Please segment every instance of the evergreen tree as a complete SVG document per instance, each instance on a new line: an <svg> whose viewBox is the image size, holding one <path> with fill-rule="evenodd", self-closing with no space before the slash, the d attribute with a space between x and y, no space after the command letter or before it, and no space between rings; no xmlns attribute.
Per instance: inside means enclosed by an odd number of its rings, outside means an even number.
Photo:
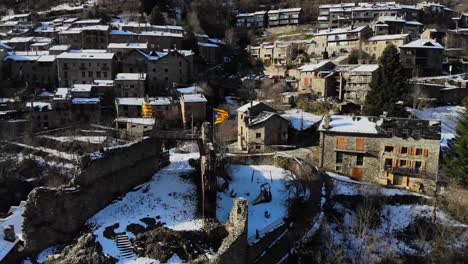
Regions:
<svg viewBox="0 0 468 264"><path fill-rule="evenodd" d="M400 116L404 113L401 105L395 104L399 101L404 101L407 91L406 83L407 79L405 72L399 61L399 55L398 50L394 45L390 44L384 50L379 60L379 68L376 73L370 84L370 90L367 95L363 111L367 115L377 116L382 114L385 110L389 116Z"/></svg>
<svg viewBox="0 0 468 264"><path fill-rule="evenodd" d="M456 183L466 187L468 186L468 97L464 99L465 112L459 114L460 115L456 129L456 135L454 141L450 146L450 149L447 156L448 158L447 165L446 169L448 177L453 179Z"/></svg>

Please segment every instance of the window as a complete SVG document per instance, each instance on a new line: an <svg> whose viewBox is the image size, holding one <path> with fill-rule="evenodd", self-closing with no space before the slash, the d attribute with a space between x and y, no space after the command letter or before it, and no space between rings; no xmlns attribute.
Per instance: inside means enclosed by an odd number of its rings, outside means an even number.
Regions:
<svg viewBox="0 0 468 264"><path fill-rule="evenodd" d="M336 164L342 164L343 162L343 153L341 152L337 152L336 155Z"/></svg>
<svg viewBox="0 0 468 264"><path fill-rule="evenodd" d="M343 149L341 150L345 149L345 137L337 137L336 140L336 149Z"/></svg>
<svg viewBox="0 0 468 264"><path fill-rule="evenodd" d="M419 171L420 170L422 166L422 162L420 161L415 161L415 163L414 168Z"/></svg>
<svg viewBox="0 0 468 264"><path fill-rule="evenodd" d="M412 133L413 138L417 139L420 138L421 132L420 130L413 130Z"/></svg>
<svg viewBox="0 0 468 264"><path fill-rule="evenodd" d="M256 149L261 149L261 146L260 145L256 145L255 148Z"/></svg>
<svg viewBox="0 0 468 264"><path fill-rule="evenodd" d="M389 128L387 132L387 134L391 137L393 137L393 129Z"/></svg>
<svg viewBox="0 0 468 264"><path fill-rule="evenodd" d="M97 77L101 77L101 72L99 71L97 71L96 74Z"/></svg>
<svg viewBox="0 0 468 264"><path fill-rule="evenodd" d="M407 161L405 160L400 160L400 162L399 166L402 167L406 167L407 165Z"/></svg>
<svg viewBox="0 0 468 264"><path fill-rule="evenodd" d="M241 127L241 136L243 136L243 127Z"/></svg>
<svg viewBox="0 0 468 264"><path fill-rule="evenodd" d="M93 72L91 71L88 72L88 77L93 77Z"/></svg>
<svg viewBox="0 0 468 264"><path fill-rule="evenodd" d="M166 67L164 70L167 74L168 70Z"/></svg>
<svg viewBox="0 0 468 264"><path fill-rule="evenodd" d="M402 136L403 138L408 137L409 131L408 133L408 129L403 129L402 132Z"/></svg>
<svg viewBox="0 0 468 264"><path fill-rule="evenodd" d="M415 151L415 155L419 156L423 154L423 150L419 148L418 147Z"/></svg>
<svg viewBox="0 0 468 264"><path fill-rule="evenodd" d="M364 145L365 143L364 138L356 138L356 151L364 151Z"/></svg>
<svg viewBox="0 0 468 264"><path fill-rule="evenodd" d="M261 133L256 133L256 138L261 138Z"/></svg>
<svg viewBox="0 0 468 264"><path fill-rule="evenodd" d="M408 148L406 147L401 147L400 152L402 154L407 154L408 152Z"/></svg>
<svg viewBox="0 0 468 264"><path fill-rule="evenodd" d="M104 78L107 78L107 74L108 76L107 72L103 72Z"/></svg>
<svg viewBox="0 0 468 264"><path fill-rule="evenodd" d="M357 155L356 158L356 164L357 166L361 166L363 165L364 157L363 155Z"/></svg>
<svg viewBox="0 0 468 264"><path fill-rule="evenodd" d="M84 72L80 72L82 73L82 77L85 77L85 72L83 71Z"/></svg>
<svg viewBox="0 0 468 264"><path fill-rule="evenodd" d="M391 159L385 159L385 167L392 167L393 163L393 160Z"/></svg>
<svg viewBox="0 0 468 264"><path fill-rule="evenodd" d="M384 148L384 152L389 152L390 153L394 151L394 147L392 146L385 146Z"/></svg>

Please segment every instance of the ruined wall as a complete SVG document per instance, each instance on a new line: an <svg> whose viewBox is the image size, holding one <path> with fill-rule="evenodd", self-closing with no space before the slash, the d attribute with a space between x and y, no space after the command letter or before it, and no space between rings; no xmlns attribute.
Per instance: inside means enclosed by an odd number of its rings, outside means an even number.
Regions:
<svg viewBox="0 0 468 264"><path fill-rule="evenodd" d="M26 242L25 247L28 252L36 252L49 246L64 242L73 238L82 228L85 221L107 205L120 195L126 193L134 187L149 180L153 174L168 162L168 157L162 155L160 142L152 138L146 138L140 142L107 151L99 158L94 160L88 159L83 161L83 170L81 174L75 176L73 185L56 188L39 187L35 189L30 193L25 206L23 232Z"/></svg>
<svg viewBox="0 0 468 264"><path fill-rule="evenodd" d="M248 249L247 239L248 229L248 204L247 200L240 198L234 200L234 203L230 213L229 220L226 224L226 228L229 233L227 237L223 241L217 253L213 257L208 260L202 259L195 261L195 263L227 264L240 264L247 263Z"/></svg>

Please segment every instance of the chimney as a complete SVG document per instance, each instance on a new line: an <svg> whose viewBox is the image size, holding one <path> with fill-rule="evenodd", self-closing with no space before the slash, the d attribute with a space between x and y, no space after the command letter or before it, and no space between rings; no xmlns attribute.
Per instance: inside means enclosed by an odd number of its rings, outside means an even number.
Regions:
<svg viewBox="0 0 468 264"><path fill-rule="evenodd" d="M12 242L16 241L16 235L14 230L14 226L12 225L8 225L8 226L4 228L4 239L7 241Z"/></svg>
<svg viewBox="0 0 468 264"><path fill-rule="evenodd" d="M330 115L326 114L328 115L325 115L324 119L324 123L323 128L327 130L331 128L330 125L331 118Z"/></svg>

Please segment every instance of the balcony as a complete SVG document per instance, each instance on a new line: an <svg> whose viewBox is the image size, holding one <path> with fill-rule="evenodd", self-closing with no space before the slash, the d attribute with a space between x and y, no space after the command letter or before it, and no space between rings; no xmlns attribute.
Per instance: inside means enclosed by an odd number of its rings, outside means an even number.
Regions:
<svg viewBox="0 0 468 264"><path fill-rule="evenodd" d="M389 172L393 174L405 175L410 176L420 176L427 175L427 171L420 168L416 168L400 167L394 167L389 165L385 165L384 168L384 170Z"/></svg>

